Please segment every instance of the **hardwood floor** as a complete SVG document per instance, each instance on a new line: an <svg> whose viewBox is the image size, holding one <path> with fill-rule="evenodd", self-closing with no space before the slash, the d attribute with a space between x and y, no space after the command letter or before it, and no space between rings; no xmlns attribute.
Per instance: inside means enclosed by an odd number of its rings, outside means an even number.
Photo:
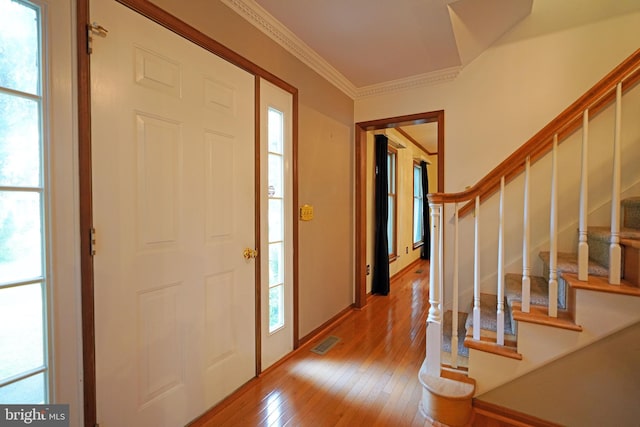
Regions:
<svg viewBox="0 0 640 427"><path fill-rule="evenodd" d="M391 281L391 293L387 296L372 296L363 310L354 311L324 333L297 351L288 359L248 384L230 400L194 422L192 426L410 426L429 425L418 409L422 389L418 380L418 371L425 356L425 324L428 308L428 286L429 266L426 260ZM340 341L324 355L317 355L309 350L329 335L339 336Z"/></svg>

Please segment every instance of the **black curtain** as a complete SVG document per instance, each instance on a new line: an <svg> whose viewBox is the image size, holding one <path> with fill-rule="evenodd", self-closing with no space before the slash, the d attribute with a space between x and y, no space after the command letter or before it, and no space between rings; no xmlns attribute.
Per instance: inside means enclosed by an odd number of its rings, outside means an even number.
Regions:
<svg viewBox="0 0 640 427"><path fill-rule="evenodd" d="M421 161L422 192L423 194L423 207L422 211L423 217L423 244L421 252L421 259L430 259L430 221L430 214L429 205L427 197L429 193L429 183L427 169L427 161Z"/></svg>
<svg viewBox="0 0 640 427"><path fill-rule="evenodd" d="M387 228L388 220L388 170L387 163L388 141L386 135L375 135L375 231L375 242L374 265L372 287L372 293L376 294L387 295L390 289L389 282L389 260Z"/></svg>

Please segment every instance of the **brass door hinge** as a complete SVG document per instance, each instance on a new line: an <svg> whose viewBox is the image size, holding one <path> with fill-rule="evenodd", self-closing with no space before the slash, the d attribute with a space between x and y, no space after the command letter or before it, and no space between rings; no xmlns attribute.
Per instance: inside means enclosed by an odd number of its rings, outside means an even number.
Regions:
<svg viewBox="0 0 640 427"><path fill-rule="evenodd" d="M91 228L90 231L90 255L93 256L96 254L96 232L95 228Z"/></svg>
<svg viewBox="0 0 640 427"><path fill-rule="evenodd" d="M108 30L95 22L87 25L87 53L90 54L92 53L92 43L94 35L104 38L107 36Z"/></svg>

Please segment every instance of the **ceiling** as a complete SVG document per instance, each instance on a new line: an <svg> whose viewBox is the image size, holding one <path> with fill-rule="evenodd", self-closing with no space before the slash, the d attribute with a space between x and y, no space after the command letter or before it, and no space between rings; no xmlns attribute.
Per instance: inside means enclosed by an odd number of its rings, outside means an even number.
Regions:
<svg viewBox="0 0 640 427"><path fill-rule="evenodd" d="M533 0L375 0L254 0L221 0L238 12L353 98L375 91L391 89L399 85L442 80L455 77L461 67L470 62L502 35L531 12Z"/></svg>

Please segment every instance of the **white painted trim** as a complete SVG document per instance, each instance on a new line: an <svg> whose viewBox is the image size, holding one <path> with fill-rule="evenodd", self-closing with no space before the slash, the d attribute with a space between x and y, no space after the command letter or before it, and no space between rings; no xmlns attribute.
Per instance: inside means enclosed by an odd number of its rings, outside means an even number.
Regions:
<svg viewBox="0 0 640 427"><path fill-rule="evenodd" d="M357 88L357 99L380 95L386 93L394 92L426 86L449 82L455 79L463 68L460 66L453 67L413 76L373 85Z"/></svg>
<svg viewBox="0 0 640 427"><path fill-rule="evenodd" d="M335 68L268 12L253 0L220 0L226 5L312 69L352 99L356 99L446 82L455 79L463 67L459 66L377 84L361 87L357 87Z"/></svg>

